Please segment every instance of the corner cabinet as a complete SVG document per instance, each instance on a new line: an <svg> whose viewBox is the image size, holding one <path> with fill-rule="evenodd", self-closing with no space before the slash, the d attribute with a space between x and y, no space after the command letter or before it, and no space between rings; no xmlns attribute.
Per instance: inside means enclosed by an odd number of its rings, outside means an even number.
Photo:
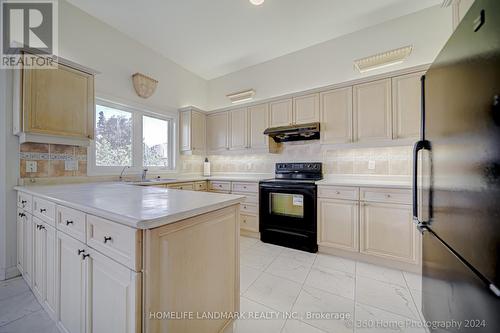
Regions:
<svg viewBox="0 0 500 333"><path fill-rule="evenodd" d="M208 151L213 153L218 152L229 150L229 116L228 112L218 112L220 113L207 114L207 137Z"/></svg>
<svg viewBox="0 0 500 333"><path fill-rule="evenodd" d="M179 115L180 148L181 153L204 154L206 149L206 115L202 112L191 108L189 109L180 110Z"/></svg>
<svg viewBox="0 0 500 333"><path fill-rule="evenodd" d="M90 70L87 72L59 63L56 69L22 69L19 95L20 101L15 119L14 132L20 136L22 141L40 142L48 137L59 138L59 141L51 141L64 143L86 145L94 136L95 98L94 87L94 75Z"/></svg>

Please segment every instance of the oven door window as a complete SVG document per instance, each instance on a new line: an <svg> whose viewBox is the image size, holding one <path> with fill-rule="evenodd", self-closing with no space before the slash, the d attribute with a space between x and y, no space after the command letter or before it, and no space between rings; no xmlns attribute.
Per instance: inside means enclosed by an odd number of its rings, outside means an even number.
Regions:
<svg viewBox="0 0 500 333"><path fill-rule="evenodd" d="M287 217L304 218L304 196L299 194L272 193L270 193L270 212L272 215L289 216Z"/></svg>

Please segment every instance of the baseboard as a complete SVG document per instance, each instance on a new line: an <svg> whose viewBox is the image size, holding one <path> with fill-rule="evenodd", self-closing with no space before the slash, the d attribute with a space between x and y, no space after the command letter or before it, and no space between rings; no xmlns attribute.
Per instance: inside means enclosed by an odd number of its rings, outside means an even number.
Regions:
<svg viewBox="0 0 500 333"><path fill-rule="evenodd" d="M241 229L240 230L240 235L242 236L255 238L260 239L260 233L258 232L254 232Z"/></svg>
<svg viewBox="0 0 500 333"><path fill-rule="evenodd" d="M17 267L15 266L7 268L1 268L0 271L0 281L7 280L21 275Z"/></svg>
<svg viewBox="0 0 500 333"><path fill-rule="evenodd" d="M354 252L338 249L323 246L319 246L318 252L342 257L353 260L360 261L368 263L387 267L389 268L401 270L418 274L421 274L422 269L420 264L412 264L388 259L380 258L364 254L358 252Z"/></svg>

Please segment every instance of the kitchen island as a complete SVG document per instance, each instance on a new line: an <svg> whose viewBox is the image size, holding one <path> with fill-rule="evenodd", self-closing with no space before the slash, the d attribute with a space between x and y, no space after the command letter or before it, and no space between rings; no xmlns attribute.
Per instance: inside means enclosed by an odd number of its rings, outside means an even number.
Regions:
<svg viewBox="0 0 500 333"><path fill-rule="evenodd" d="M232 320L232 313L239 310L239 207L243 196L128 185L121 183L99 183L93 184L17 187L18 195L18 268L40 302L64 332L221 332Z"/></svg>

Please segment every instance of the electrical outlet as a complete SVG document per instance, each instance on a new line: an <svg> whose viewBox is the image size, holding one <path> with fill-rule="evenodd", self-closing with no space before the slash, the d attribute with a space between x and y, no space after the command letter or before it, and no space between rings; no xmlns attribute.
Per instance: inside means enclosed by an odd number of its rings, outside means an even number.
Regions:
<svg viewBox="0 0 500 333"><path fill-rule="evenodd" d="M65 171L74 171L78 170L78 162L75 160L68 160L70 161L65 161Z"/></svg>
<svg viewBox="0 0 500 333"><path fill-rule="evenodd" d="M374 160L370 160L368 163L368 168L369 170L373 170L375 169L375 165L376 165Z"/></svg>
<svg viewBox="0 0 500 333"><path fill-rule="evenodd" d="M28 173L32 173L37 172L37 162L35 161L26 161L26 172Z"/></svg>

